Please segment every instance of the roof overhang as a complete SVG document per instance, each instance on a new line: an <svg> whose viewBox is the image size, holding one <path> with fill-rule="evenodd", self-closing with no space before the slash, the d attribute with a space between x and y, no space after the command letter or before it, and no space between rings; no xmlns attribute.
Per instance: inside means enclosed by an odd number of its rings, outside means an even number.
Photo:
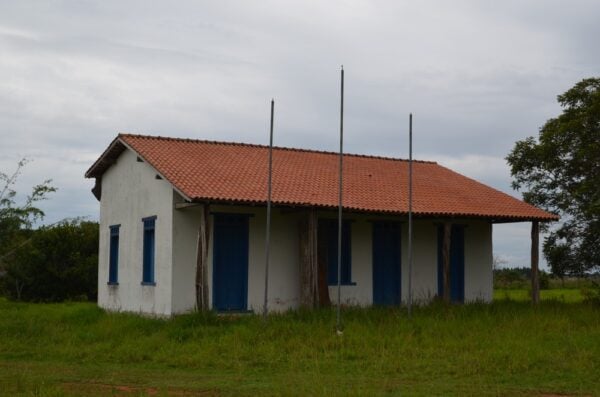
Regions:
<svg viewBox="0 0 600 397"><path fill-rule="evenodd" d="M551 222L559 220L559 216L547 217L528 217L489 215L475 214L423 212L415 211L413 216L418 219L457 219L483 220L494 224L509 223L531 222L535 221L542 222ZM259 207L267 207L267 201L261 201L227 200L207 197L205 198L195 198L179 204L176 209L183 210L187 208L192 207L196 204L204 204ZM339 207L308 203L295 203L272 201L274 207L304 210L312 208L325 211L336 211ZM403 217L408 217L408 212L380 211L368 210L350 207L343 207L344 213L368 214L384 216Z"/></svg>
<svg viewBox="0 0 600 397"><path fill-rule="evenodd" d="M146 158L141 154L121 139L120 133L111 143L91 167L86 171L85 176L87 178L95 178L95 184L91 191L99 201L101 198L101 183L102 177L106 170L116 163L119 156L126 150L130 150L147 163L152 166L154 170L161 178L170 183L174 190L186 200L191 201L189 197L179 189Z"/></svg>

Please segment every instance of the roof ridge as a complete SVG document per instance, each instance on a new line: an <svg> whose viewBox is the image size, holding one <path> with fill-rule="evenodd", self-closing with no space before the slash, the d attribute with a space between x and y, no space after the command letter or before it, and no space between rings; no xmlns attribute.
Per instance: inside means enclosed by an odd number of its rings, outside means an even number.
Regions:
<svg viewBox="0 0 600 397"><path fill-rule="evenodd" d="M161 140L186 142L236 146L260 148L268 148L267 145L230 141L221 141L201 139L171 137L156 135L137 134L127 133L119 133L117 138L126 137L130 137L148 139L156 139ZM273 149L297 152L302 152L333 155L337 155L340 153L336 152L323 150L298 148L281 146L273 146ZM402 162L408 162L408 159L371 155L351 153L344 153L344 156L358 157L362 158L377 159ZM428 164L438 164L437 162L425 160L413 160L412 162Z"/></svg>

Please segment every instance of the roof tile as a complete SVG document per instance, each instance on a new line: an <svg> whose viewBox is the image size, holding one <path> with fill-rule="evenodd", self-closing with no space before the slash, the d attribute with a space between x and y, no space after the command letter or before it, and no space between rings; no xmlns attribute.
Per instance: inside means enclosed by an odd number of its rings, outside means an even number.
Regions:
<svg viewBox="0 0 600 397"><path fill-rule="evenodd" d="M255 203L265 203L267 198L268 146L124 134L120 134L102 156L115 156L115 145L121 142L135 151L190 200L210 200ZM413 161L413 208L415 215L477 217L512 220L556 220L558 217L490 187L448 169L433 162ZM336 207L338 198L338 157L336 153L284 148L273 148L273 204L286 205ZM403 214L408 212L408 161L388 158L349 154L344 156L343 204L345 209L370 212ZM99 177L110 164L101 157L85 174L89 177Z"/></svg>

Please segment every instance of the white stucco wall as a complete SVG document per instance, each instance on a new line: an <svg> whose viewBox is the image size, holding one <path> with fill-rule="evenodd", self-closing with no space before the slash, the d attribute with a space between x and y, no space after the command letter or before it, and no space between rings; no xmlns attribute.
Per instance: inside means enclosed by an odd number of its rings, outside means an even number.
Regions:
<svg viewBox="0 0 600 397"><path fill-rule="evenodd" d="M172 229L173 233L172 272L173 287L172 292L172 309L174 313L179 313L195 309L195 289L196 263L198 231L202 207L190 207L183 210L172 209L173 213L173 222ZM175 203L183 202L183 200L175 191L173 194Z"/></svg>
<svg viewBox="0 0 600 397"><path fill-rule="evenodd" d="M413 226L414 230L413 243L413 275L412 279L413 297L413 301L417 303L422 303L427 302L434 298L437 293L437 225L435 221L427 220L415 220ZM408 299L408 282L409 278L408 259L408 225L405 221L402 228L402 302L406 303Z"/></svg>
<svg viewBox="0 0 600 397"><path fill-rule="evenodd" d="M271 310L281 311L298 305L300 292L299 279L299 217L297 213L286 213L274 208L272 212L271 227L271 248L269 272L269 296L268 305ZM255 216L250 219L250 230L255 232L255 236L250 238L250 247L255 245L255 249L250 249L249 294L248 299L249 309L260 311L263 305L264 297L265 249L266 209L259 209L254 212Z"/></svg>
<svg viewBox="0 0 600 397"><path fill-rule="evenodd" d="M351 280L354 285L342 285L340 294L342 303L348 305L357 305L362 306L372 304L372 248L371 244L372 238L372 218L362 215L354 215L347 218L352 220L351 225ZM329 289L330 298L333 303L337 302L337 286L330 286ZM318 216L325 217L335 217L335 215L322 213Z"/></svg>
<svg viewBox="0 0 600 397"><path fill-rule="evenodd" d="M493 296L492 243L492 224L486 221L476 220L459 220L455 222L464 226L464 287L464 302L479 301L491 301ZM413 299L417 302L425 303L434 298L437 293L437 227L444 220L416 220L414 224L413 273ZM404 223L402 233L402 299L405 303L408 298L408 225Z"/></svg>
<svg viewBox="0 0 600 397"><path fill-rule="evenodd" d="M146 163L137 161L137 155L127 149L104 174L102 180L102 196L100 206L100 228L98 282L98 303L101 307L112 310L150 313L167 316L171 314L171 290L172 282L171 264L173 189L167 181L155 179L156 171ZM155 286L142 286L142 255L143 225L142 218L157 215L155 227ZM109 226L120 224L119 240L118 285L107 285L109 261Z"/></svg>
<svg viewBox="0 0 600 397"><path fill-rule="evenodd" d="M493 273L492 224L488 222L478 221L468 222L468 227L465 228L465 301L478 301L490 302L493 298Z"/></svg>
<svg viewBox="0 0 600 397"><path fill-rule="evenodd" d="M465 230L465 302L477 300L491 301L493 292L492 279L492 225L487 221L457 221L467 226ZM341 299L344 304L365 306L373 303L372 266L372 221L386 219L385 217L359 214L351 214L346 216L352 220L352 280L356 285L341 286ZM413 224L413 275L412 279L413 299L415 303L427 303L437 295L437 226L442 220L417 220ZM401 268L401 292L402 302L406 303L408 296L408 224L403 218L401 234L402 243L401 252L402 259ZM337 298L337 286L330 286L330 296L334 302Z"/></svg>
<svg viewBox="0 0 600 397"><path fill-rule="evenodd" d="M271 252L269 276L269 309L276 311L285 310L297 306L299 294L299 276L298 215L294 213L283 213L277 209L273 209L272 216ZM182 312L193 310L195 303L195 276L197 236L202 206L173 210L173 312ZM266 208L257 207L211 205L210 212L249 213L248 289L248 309L258 312L262 309L264 296L265 244ZM212 307L213 250L212 249L213 217L211 216L210 232L211 231L208 258L209 302ZM176 193L175 201L181 203L181 199Z"/></svg>
<svg viewBox="0 0 600 397"><path fill-rule="evenodd" d="M157 172L145 162L138 162L134 153L127 149L105 173L102 180L102 195L100 215L99 290L98 301L100 306L108 309L166 315L194 310L195 304L195 275L197 240L201 206L192 206L176 210L175 203L184 202L167 181L156 179ZM271 255L269 293L269 308L275 312L297 307L299 302L299 221L302 213L274 208L272 214ZM484 221L458 221L465 226L465 301L477 300L490 301L492 297L492 225ZM341 295L343 304L366 306L372 304L372 221L387 218L365 214L347 214L346 218L351 220L352 285L342 286ZM264 284L266 207L211 205L210 212L235 212L249 214L248 309L260 312L263 302ZM427 302L437 294L437 220L414 220L414 234L413 297L416 302ZM142 286L142 245L143 227L142 218L156 215L155 286ZM107 286L109 254L109 226L120 224L120 234L118 286ZM405 219L395 218L402 221L402 303L406 302L408 295L408 262L407 249L408 227ZM212 307L212 275L213 259L211 234L208 258L209 300ZM320 211L319 217L335 218L335 212ZM331 286L329 292L334 303L337 296L337 287ZM214 229L211 216L211 233Z"/></svg>
<svg viewBox="0 0 600 397"><path fill-rule="evenodd" d="M272 216L271 258L269 284L269 308L275 312L297 307L299 294L299 262L298 229L300 213L282 211L274 208ZM195 266L197 234L200 216L200 206L174 210L173 275L174 284L173 297L173 312L180 312L193 309L195 300ZM481 300L490 301L492 297L492 255L491 224L483 221L459 222L466 225L465 232L465 301ZM352 220L351 233L352 277L353 285L341 286L341 299L344 304L365 306L372 304L372 221L386 218L361 214L351 214L346 217ZM437 230L438 220L416 220L414 226L413 298L416 303L429 302L437 293ZM258 312L262 309L264 288L264 244L266 209L258 207L223 206L211 206L211 212L234 212L252 215L249 219L248 309ZM408 227L405 221L402 225L402 300L404 304L408 297ZM209 298L212 306L212 272L213 260L211 243L208 256ZM338 288L330 285L330 298L335 302ZM331 212L320 212L319 217L335 217Z"/></svg>

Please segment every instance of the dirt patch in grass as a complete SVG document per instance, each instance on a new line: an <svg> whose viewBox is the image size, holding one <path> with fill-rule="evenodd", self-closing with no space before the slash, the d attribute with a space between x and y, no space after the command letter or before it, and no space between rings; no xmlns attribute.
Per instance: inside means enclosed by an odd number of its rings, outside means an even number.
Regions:
<svg viewBox="0 0 600 397"><path fill-rule="evenodd" d="M209 397L218 396L221 394L214 390L200 390L178 389L173 388L161 389L153 387L146 387L123 385L114 385L101 383L81 382L63 382L62 387L65 392L69 394L84 395L100 395L123 396L139 395L148 396L196 396Z"/></svg>

